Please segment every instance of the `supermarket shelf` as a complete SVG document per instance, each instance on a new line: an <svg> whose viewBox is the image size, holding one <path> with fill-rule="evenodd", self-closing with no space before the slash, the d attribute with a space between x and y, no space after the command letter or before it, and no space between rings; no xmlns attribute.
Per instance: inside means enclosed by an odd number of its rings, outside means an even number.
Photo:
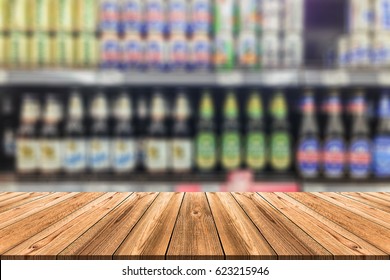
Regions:
<svg viewBox="0 0 390 280"><path fill-rule="evenodd" d="M146 85L157 86L169 85L184 86L239 86L243 85L248 86L274 86L278 87L299 86L390 86L390 71L362 70L349 71L345 70L313 70L309 69L299 70L281 70L266 70L257 72L235 71L231 71L215 73L207 72L169 72L165 73L157 72L129 72L107 71L73 70L45 70L23 71L0 71L0 85L12 85L69 86L94 86L99 85L104 86L127 85L142 86Z"/></svg>

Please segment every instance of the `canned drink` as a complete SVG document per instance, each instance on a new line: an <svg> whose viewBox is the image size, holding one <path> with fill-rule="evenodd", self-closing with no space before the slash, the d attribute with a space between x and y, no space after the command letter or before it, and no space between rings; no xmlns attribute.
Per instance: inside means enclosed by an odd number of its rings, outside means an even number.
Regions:
<svg viewBox="0 0 390 280"><path fill-rule="evenodd" d="M10 17L9 19L10 13L10 2L12 1L6 0L0 0L0 32L7 31L9 28L9 23Z"/></svg>
<svg viewBox="0 0 390 280"><path fill-rule="evenodd" d="M234 17L235 1L233 0L215 0L214 5L215 5L214 14L214 30L215 34L218 34L223 32L232 33L234 30Z"/></svg>
<svg viewBox="0 0 390 280"><path fill-rule="evenodd" d="M372 52L372 56L371 60L373 65L379 67L390 67L390 34L387 32L381 33L376 33L373 40Z"/></svg>
<svg viewBox="0 0 390 280"><path fill-rule="evenodd" d="M268 32L264 33L261 39L261 44L260 48L262 61L262 66L265 68L272 68L280 66L280 56L281 48L280 39L277 32Z"/></svg>
<svg viewBox="0 0 390 280"><path fill-rule="evenodd" d="M31 9L32 13L32 25L35 31L39 31L44 32L50 31L50 30L53 26L51 21L52 17L50 14L52 11L53 0L33 0Z"/></svg>
<svg viewBox="0 0 390 280"><path fill-rule="evenodd" d="M77 31L84 32L92 32L96 31L97 27L98 9L98 4L97 0L76 0L75 6L76 5L75 9L77 16L76 24L75 28Z"/></svg>
<svg viewBox="0 0 390 280"><path fill-rule="evenodd" d="M179 35L183 35L187 33L188 29L188 5L186 0L168 0L168 31L170 34Z"/></svg>
<svg viewBox="0 0 390 280"><path fill-rule="evenodd" d="M145 50L145 63L147 68L153 70L163 70L166 68L168 57L168 51L167 42L162 38L164 37L157 35L153 35L155 36L149 36L149 37L146 43Z"/></svg>
<svg viewBox="0 0 390 280"><path fill-rule="evenodd" d="M350 38L350 63L351 67L366 67L370 65L371 44L369 35L368 34L364 32L365 33L354 33Z"/></svg>
<svg viewBox="0 0 390 280"><path fill-rule="evenodd" d="M124 33L137 34L135 33L141 34L143 27L144 17L143 19L144 11L144 5L143 0L124 0L122 1L121 12L121 16L122 28L124 32Z"/></svg>
<svg viewBox="0 0 390 280"><path fill-rule="evenodd" d="M211 0L192 0L190 3L190 8L189 8L191 16L190 17L191 22L190 25L190 32L194 34L195 36L198 35L207 35L210 33L211 27L210 29L212 14L211 16L212 9L211 4Z"/></svg>
<svg viewBox="0 0 390 280"><path fill-rule="evenodd" d="M374 7L376 22L375 26L377 31L390 31L390 0L375 0L375 7Z"/></svg>
<svg viewBox="0 0 390 280"><path fill-rule="evenodd" d="M13 31L27 31L31 29L30 19L31 15L31 6L30 8L31 1L27 0L12 0L14 1L10 1L10 29Z"/></svg>
<svg viewBox="0 0 390 280"><path fill-rule="evenodd" d="M374 12L372 4L372 0L349 0L348 7L348 28L350 32L368 32L372 28L374 20Z"/></svg>
<svg viewBox="0 0 390 280"><path fill-rule="evenodd" d="M102 37L100 43L100 66L105 69L118 69L120 66L121 59L122 53L120 40L116 34L109 34Z"/></svg>
<svg viewBox="0 0 390 280"><path fill-rule="evenodd" d="M24 32L15 31L10 33L9 44L8 51L9 49L8 63L10 67L14 67L18 68L21 67L25 67L28 65L29 59L29 53L30 49L29 47L30 43L30 39L26 33Z"/></svg>
<svg viewBox="0 0 390 280"><path fill-rule="evenodd" d="M350 60L350 44L349 37L347 36L343 36L338 39L337 53L337 63L340 68L345 68L349 66Z"/></svg>
<svg viewBox="0 0 390 280"><path fill-rule="evenodd" d="M262 27L265 32L275 31L279 31L281 28L281 13L282 9L281 0L262 0L260 10L261 8L262 20Z"/></svg>
<svg viewBox="0 0 390 280"><path fill-rule="evenodd" d="M187 68L189 61L189 55L188 42L185 36L181 35L176 35L169 40L167 53L168 53L168 68L172 70L183 70Z"/></svg>
<svg viewBox="0 0 390 280"><path fill-rule="evenodd" d="M54 31L65 32L70 32L74 31L75 27L75 1L80 1L78 0L55 0L54 10L56 11L56 29L58 29Z"/></svg>
<svg viewBox="0 0 390 280"><path fill-rule="evenodd" d="M76 40L75 57L75 66L83 68L95 68L98 63L98 46L97 39L94 33L80 33Z"/></svg>
<svg viewBox="0 0 390 280"><path fill-rule="evenodd" d="M108 34L118 33L119 29L120 19L120 5L118 0L100 0L99 12L100 24L100 29L102 33L110 33Z"/></svg>
<svg viewBox="0 0 390 280"><path fill-rule="evenodd" d="M54 42L54 46L53 50L54 56L54 64L59 67L73 67L74 65L75 58L74 45L74 38L72 34L71 33L63 32L58 32L55 37Z"/></svg>
<svg viewBox="0 0 390 280"><path fill-rule="evenodd" d="M259 61L259 50L256 33L253 31L247 31L241 33L238 39L237 44L237 55L238 53L237 61L240 68L249 69L253 69L257 68Z"/></svg>
<svg viewBox="0 0 390 280"><path fill-rule="evenodd" d="M239 10L239 30L242 31L249 31L256 32L258 28L259 18L258 20L259 10L259 1L257 0L240 0L239 3L240 3L238 8Z"/></svg>
<svg viewBox="0 0 390 280"><path fill-rule="evenodd" d="M216 69L225 70L230 70L234 68L234 43L233 36L229 33L221 33L216 35L214 45L214 66Z"/></svg>
<svg viewBox="0 0 390 280"><path fill-rule="evenodd" d="M1 32L0 33L0 69L5 67L7 63L6 64L7 51L6 44L7 38L5 34Z"/></svg>
<svg viewBox="0 0 390 280"><path fill-rule="evenodd" d="M36 67L44 67L51 66L53 63L52 50L53 52L53 41L50 35L46 32L36 32L32 34L31 43L31 49L30 66L35 68Z"/></svg>
<svg viewBox="0 0 390 280"><path fill-rule="evenodd" d="M190 43L189 50L190 64L190 68L194 70L206 70L210 69L211 63L211 56L212 50L211 41L208 35L195 35Z"/></svg>
<svg viewBox="0 0 390 280"><path fill-rule="evenodd" d="M302 32L304 28L304 14L305 9L304 0L284 0L283 16L284 20L284 30L287 32Z"/></svg>
<svg viewBox="0 0 390 280"><path fill-rule="evenodd" d="M303 44L303 38L301 34L302 33L289 33L284 36L283 54L283 63L284 67L289 68L297 68L302 66L303 62L304 49Z"/></svg>
<svg viewBox="0 0 390 280"><path fill-rule="evenodd" d="M123 42L123 48L122 46L123 51L122 56L123 68L127 70L132 70L130 69L139 70L143 69L145 61L145 43L139 34L135 34L126 36Z"/></svg>
<svg viewBox="0 0 390 280"><path fill-rule="evenodd" d="M166 15L167 10L166 9L166 2L163 0L146 0L146 29L149 34L163 35L165 33Z"/></svg>

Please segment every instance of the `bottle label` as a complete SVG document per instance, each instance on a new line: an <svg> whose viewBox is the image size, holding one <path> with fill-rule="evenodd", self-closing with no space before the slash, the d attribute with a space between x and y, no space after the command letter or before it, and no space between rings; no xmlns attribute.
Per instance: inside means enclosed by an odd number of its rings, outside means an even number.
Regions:
<svg viewBox="0 0 390 280"><path fill-rule="evenodd" d="M241 163L241 153L240 136L238 133L232 132L234 133L226 133L223 135L222 144L222 163L224 168L229 170L239 168Z"/></svg>
<svg viewBox="0 0 390 280"><path fill-rule="evenodd" d="M109 169L110 165L110 141L105 139L92 139L89 144L89 166L92 170L96 171Z"/></svg>
<svg viewBox="0 0 390 280"><path fill-rule="evenodd" d="M390 175L390 137L377 137L375 141L374 163L374 167L375 175L378 177L389 177Z"/></svg>
<svg viewBox="0 0 390 280"><path fill-rule="evenodd" d="M37 141L32 139L19 139L17 142L17 170L21 172L31 172L35 171L38 167L39 157L39 145Z"/></svg>
<svg viewBox="0 0 390 280"><path fill-rule="evenodd" d="M40 143L40 167L41 171L46 172L52 172L61 170L62 164L62 154L61 156L62 148L61 141L57 140L41 140Z"/></svg>
<svg viewBox="0 0 390 280"><path fill-rule="evenodd" d="M279 133L274 133L271 138L271 164L273 168L274 169L278 171L284 171L288 169L290 167L291 163L291 149L290 136L286 133L281 132Z"/></svg>
<svg viewBox="0 0 390 280"><path fill-rule="evenodd" d="M3 141L3 147L4 153L7 157L11 157L14 156L15 152L15 136L14 132L10 129L5 131L4 130Z"/></svg>
<svg viewBox="0 0 390 280"><path fill-rule="evenodd" d="M371 146L369 140L356 140L352 142L350 147L349 164L351 176L355 178L361 178L368 177L370 171L372 158L371 157Z"/></svg>
<svg viewBox="0 0 390 280"><path fill-rule="evenodd" d="M200 133L197 139L197 164L200 169L212 169L215 167L216 163L216 139L214 134L212 133Z"/></svg>
<svg viewBox="0 0 390 280"><path fill-rule="evenodd" d="M249 168L255 170L260 170L264 168L266 163L266 152L265 137L263 133L250 133L247 138L247 142L246 149L247 147L246 156L246 162Z"/></svg>
<svg viewBox="0 0 390 280"><path fill-rule="evenodd" d="M191 170L193 165L193 150L192 141L190 140L173 140L171 150L172 148L171 154L173 155L173 159L172 166L174 171L187 170Z"/></svg>
<svg viewBox="0 0 390 280"><path fill-rule="evenodd" d="M113 146L113 169L118 172L131 171L135 168L136 162L136 154L137 150L136 147L136 143L134 140L130 139L119 139L114 141Z"/></svg>
<svg viewBox="0 0 390 280"><path fill-rule="evenodd" d="M84 140L78 140L68 139L65 143L65 144L64 167L66 171L71 172L77 172L84 171L86 167L86 144Z"/></svg>
<svg viewBox="0 0 390 280"><path fill-rule="evenodd" d="M345 153L346 149L344 141L340 139L332 139L327 141L326 142L324 148L324 170L327 177L335 178L343 176L344 171L345 167L345 160L346 162Z"/></svg>
<svg viewBox="0 0 390 280"><path fill-rule="evenodd" d="M318 139L305 139L299 144L297 157L298 163L298 167L301 174L305 177L315 177L318 175L320 159L320 145Z"/></svg>
<svg viewBox="0 0 390 280"><path fill-rule="evenodd" d="M165 140L155 139L151 139L147 141L146 146L147 153L146 158L146 167L149 171L160 172L165 172L168 168L168 142Z"/></svg>

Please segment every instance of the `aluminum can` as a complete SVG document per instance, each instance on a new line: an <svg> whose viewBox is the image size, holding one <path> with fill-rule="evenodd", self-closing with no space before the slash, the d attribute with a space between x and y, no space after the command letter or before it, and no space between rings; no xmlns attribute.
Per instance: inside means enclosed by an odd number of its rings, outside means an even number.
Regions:
<svg viewBox="0 0 390 280"><path fill-rule="evenodd" d="M235 67L234 58L234 41L233 36L229 33L224 32L226 33L221 33L216 35L214 43L214 51L213 58L214 66L216 69L225 70L230 70L234 68Z"/></svg>
<svg viewBox="0 0 390 280"><path fill-rule="evenodd" d="M281 50L281 46L280 39L277 32L268 32L264 33L261 39L261 48L260 46L261 51L262 65L265 68L272 68L280 66L281 62L280 57Z"/></svg>
<svg viewBox="0 0 390 280"><path fill-rule="evenodd" d="M214 10L214 30L215 34L219 34L223 32L228 33L233 33L234 31L234 19L235 5L235 1L233 0L215 0L214 5L215 5Z"/></svg>
<svg viewBox="0 0 390 280"><path fill-rule="evenodd" d="M283 45L283 66L286 68L297 68L302 66L303 64L304 49L303 44L303 38L301 33L287 33L284 38Z"/></svg>
<svg viewBox="0 0 390 280"><path fill-rule="evenodd" d="M32 28L36 31L45 32L50 31L53 27L53 22L51 21L53 18L53 0L32 0L31 3L31 10L32 16L31 14L32 22Z"/></svg>
<svg viewBox="0 0 390 280"><path fill-rule="evenodd" d="M190 32L195 35L207 35L210 33L211 29L212 9L212 5L211 0L192 0L190 3L190 9L189 7L190 13Z"/></svg>
<svg viewBox="0 0 390 280"><path fill-rule="evenodd" d="M98 63L98 41L94 33L82 33L78 35L75 41L75 66L83 68L95 68Z"/></svg>
<svg viewBox="0 0 390 280"><path fill-rule="evenodd" d="M122 54L121 43L119 38L117 34L108 34L101 37L100 44L99 52L100 56L100 64L101 68L106 69L116 69L120 68L121 58Z"/></svg>
<svg viewBox="0 0 390 280"><path fill-rule="evenodd" d="M277 31L281 30L282 26L282 22L281 18L282 12L282 5L281 0L264 0L260 2L262 3L260 8L262 17L262 28L264 32Z"/></svg>
<svg viewBox="0 0 390 280"><path fill-rule="evenodd" d="M350 32L367 32L371 30L373 26L374 20L374 13L372 0L349 0L348 7L348 28Z"/></svg>
<svg viewBox="0 0 390 280"><path fill-rule="evenodd" d="M258 67L259 61L259 50L257 37L255 32L253 30L251 31L241 32L237 42L237 55L238 53L237 60L238 66L243 69L254 69Z"/></svg>
<svg viewBox="0 0 390 280"><path fill-rule="evenodd" d="M24 68L28 66L29 59L30 55L30 37L24 32L15 31L10 33L8 52L8 65L13 68Z"/></svg>
<svg viewBox="0 0 390 280"><path fill-rule="evenodd" d="M287 32L303 32L304 28L304 21L305 7L304 0L284 0L283 12L284 26L284 31Z"/></svg>
<svg viewBox="0 0 390 280"><path fill-rule="evenodd" d="M121 6L121 19L122 29L124 33L129 34L141 34L143 30L144 18L144 0L123 0Z"/></svg>
<svg viewBox="0 0 390 280"><path fill-rule="evenodd" d="M75 44L74 42L74 38L72 34L67 32L59 32L55 35L53 52L54 54L54 64L58 67L73 67L75 63L75 50L74 48Z"/></svg>
<svg viewBox="0 0 390 280"><path fill-rule="evenodd" d="M6 0L0 0L0 32L6 31L9 29L10 11L10 2L12 1Z"/></svg>
<svg viewBox="0 0 390 280"><path fill-rule="evenodd" d="M209 70L211 65L212 57L212 46L211 41L208 35L195 35L191 41L189 46L190 68L193 70Z"/></svg>
<svg viewBox="0 0 390 280"><path fill-rule="evenodd" d="M54 9L56 12L56 17L55 15L56 23L56 30L54 31L65 32L73 32L75 28L76 18L75 8L76 6L75 4L77 0L55 0L54 5Z"/></svg>
<svg viewBox="0 0 390 280"><path fill-rule="evenodd" d="M181 35L172 36L168 43L168 69L176 71L180 70L184 70L188 67L189 61L189 51L188 42L185 36Z"/></svg>
<svg viewBox="0 0 390 280"><path fill-rule="evenodd" d="M76 20L76 24L75 29L80 32L94 32L97 30L98 20L98 1L96 0L76 0L75 5L76 5L75 10L77 19Z"/></svg>
<svg viewBox="0 0 390 280"><path fill-rule="evenodd" d="M168 55L168 45L162 36L158 35L149 36L146 42L145 51L145 65L147 69L152 70L164 70L166 69L169 56Z"/></svg>
<svg viewBox="0 0 390 280"><path fill-rule="evenodd" d="M350 61L350 41L348 36L343 36L339 38L337 48L337 63L340 68L345 68L349 67Z"/></svg>
<svg viewBox="0 0 390 280"><path fill-rule="evenodd" d="M166 29L166 22L167 14L166 16L167 11L166 2L163 0L146 0L146 29L149 35L150 34L158 35L162 35L165 33Z"/></svg>
<svg viewBox="0 0 390 280"><path fill-rule="evenodd" d="M259 3L261 3L257 0L240 0L239 3L238 7L239 13L239 28L238 28L241 32L246 31L250 31L254 32L258 31L259 17Z"/></svg>
<svg viewBox="0 0 390 280"><path fill-rule="evenodd" d="M4 33L0 32L0 69L4 69L6 67L7 61L7 43L8 35L7 37Z"/></svg>
<svg viewBox="0 0 390 280"><path fill-rule="evenodd" d="M188 5L186 0L168 0L168 33L172 35L183 35L187 34L188 28Z"/></svg>
<svg viewBox="0 0 390 280"><path fill-rule="evenodd" d="M100 4L99 9L100 7L99 15L100 25L99 23L100 29L100 31L104 34L111 34L118 33L120 28L120 5L119 0L100 0Z"/></svg>
<svg viewBox="0 0 390 280"><path fill-rule="evenodd" d="M31 1L27 0L12 0L14 1L10 1L10 30L15 31L23 31L23 32L27 31L31 29Z"/></svg>
<svg viewBox="0 0 390 280"><path fill-rule="evenodd" d="M31 43L31 47L30 66L34 68L39 67L48 67L53 65L53 40L51 36L46 32L36 32L32 34Z"/></svg>
<svg viewBox="0 0 390 280"><path fill-rule="evenodd" d="M390 66L390 34L387 32L379 32L374 35L374 36L372 44L372 53L371 60L372 64L376 67L384 67L389 68Z"/></svg>
<svg viewBox="0 0 390 280"><path fill-rule="evenodd" d="M145 42L138 33L133 35L128 35L124 38L123 42L122 51L123 49L122 58L123 68L127 70L141 70L144 68L145 58Z"/></svg>
<svg viewBox="0 0 390 280"><path fill-rule="evenodd" d="M350 52L349 50L350 63L349 63L351 67L366 67L370 65L371 51L371 42L370 38L368 34L364 32L359 32L361 33L355 33L351 35L350 40Z"/></svg>
<svg viewBox="0 0 390 280"><path fill-rule="evenodd" d="M375 21L375 30L378 31L390 31L390 0L376 0L374 1Z"/></svg>

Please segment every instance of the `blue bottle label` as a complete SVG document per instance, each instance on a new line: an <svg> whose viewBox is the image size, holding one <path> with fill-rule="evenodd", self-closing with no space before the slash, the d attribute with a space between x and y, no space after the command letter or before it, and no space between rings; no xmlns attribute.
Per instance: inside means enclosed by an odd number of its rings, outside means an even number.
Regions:
<svg viewBox="0 0 390 280"><path fill-rule="evenodd" d="M370 172L372 160L371 152L371 143L367 140L362 139L360 140L356 140L352 142L350 146L349 157L349 163L350 175L355 178L363 178L368 176Z"/></svg>
<svg viewBox="0 0 390 280"><path fill-rule="evenodd" d="M374 171L376 176L379 177L389 177L390 175L390 137L386 137L384 136L382 137L377 137L375 141L374 160Z"/></svg>
<svg viewBox="0 0 390 280"><path fill-rule="evenodd" d="M331 139L326 141L324 147L324 170L326 177L334 178L338 178L342 176L344 172L345 166L346 157L345 155L346 149L344 141L340 139Z"/></svg>
<svg viewBox="0 0 390 280"><path fill-rule="evenodd" d="M318 175L320 159L320 142L316 139L305 139L299 144L297 157L298 161L298 167L301 174L305 177L315 177Z"/></svg>

